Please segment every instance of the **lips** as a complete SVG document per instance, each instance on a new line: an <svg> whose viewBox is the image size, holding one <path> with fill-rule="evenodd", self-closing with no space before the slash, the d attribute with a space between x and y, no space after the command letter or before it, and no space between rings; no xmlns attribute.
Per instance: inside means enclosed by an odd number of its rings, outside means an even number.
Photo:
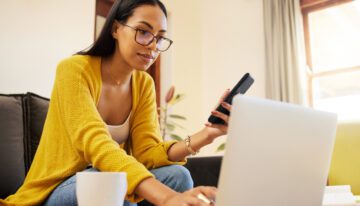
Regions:
<svg viewBox="0 0 360 206"><path fill-rule="evenodd" d="M155 57L149 54L146 54L138 53L138 57L139 55L140 57L144 62L148 63L154 60Z"/></svg>

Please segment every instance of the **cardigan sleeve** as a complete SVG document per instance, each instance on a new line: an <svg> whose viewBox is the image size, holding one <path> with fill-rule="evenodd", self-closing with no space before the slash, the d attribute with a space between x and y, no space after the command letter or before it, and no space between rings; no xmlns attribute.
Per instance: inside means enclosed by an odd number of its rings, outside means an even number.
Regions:
<svg viewBox="0 0 360 206"><path fill-rule="evenodd" d="M136 115L134 115L133 125L131 130L131 134L132 154L138 161L142 163L149 169L157 168L163 166L174 164L184 164L186 160L175 162L169 161L167 152L171 146L178 141L173 141L163 142L161 137L158 117L157 110L155 90L153 79L147 74L145 73L143 81L145 81L141 87L142 91L140 92L139 103L138 107L136 110Z"/></svg>
<svg viewBox="0 0 360 206"><path fill-rule="evenodd" d="M85 72L87 71L83 68L90 65L83 65L75 61L65 60L58 65L54 87L56 95L51 101L57 101L58 109L60 118L59 122L63 125L73 148L79 156L78 158L82 159L101 171L105 171L126 172L128 184L127 194L126 198L133 202L139 201L142 199L134 193L137 185L146 178L153 176L145 167L134 158L126 154L110 136L106 128L106 126L97 110L95 100L92 93L94 87L95 81L90 72Z"/></svg>

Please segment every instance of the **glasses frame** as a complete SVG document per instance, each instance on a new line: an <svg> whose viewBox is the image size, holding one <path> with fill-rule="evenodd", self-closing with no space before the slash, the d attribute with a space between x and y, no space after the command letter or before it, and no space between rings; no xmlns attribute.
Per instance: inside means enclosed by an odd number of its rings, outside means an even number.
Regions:
<svg viewBox="0 0 360 206"><path fill-rule="evenodd" d="M173 42L171 39L161 36L156 36L151 32L147 30L143 29L136 28L128 25L127 24L119 23L122 25L130 28L134 30L135 30L135 39L134 37L135 42L139 44L140 45L145 46L149 46L154 40L155 38L156 40L156 44L157 44L160 38L164 39L170 42L169 46L165 49L163 50L159 50L161 49L156 48L157 51L162 52L167 51L169 49ZM149 43L147 44L143 44L138 42L136 37L137 37L138 30L139 31L144 31L150 33L153 37Z"/></svg>

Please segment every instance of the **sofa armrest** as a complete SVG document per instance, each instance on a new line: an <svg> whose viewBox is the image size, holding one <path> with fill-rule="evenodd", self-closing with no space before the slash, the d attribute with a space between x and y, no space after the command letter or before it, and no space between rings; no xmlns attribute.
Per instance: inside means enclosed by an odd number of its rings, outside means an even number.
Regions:
<svg viewBox="0 0 360 206"><path fill-rule="evenodd" d="M194 187L199 186L217 186L219 177L222 159L222 156L211 156L209 157L190 157L187 159L187 163L184 165L190 172L194 182Z"/></svg>

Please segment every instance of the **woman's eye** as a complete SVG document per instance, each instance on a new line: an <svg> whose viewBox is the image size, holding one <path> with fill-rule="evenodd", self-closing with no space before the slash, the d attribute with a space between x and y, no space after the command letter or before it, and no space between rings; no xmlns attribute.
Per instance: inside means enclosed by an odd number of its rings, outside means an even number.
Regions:
<svg viewBox="0 0 360 206"><path fill-rule="evenodd" d="M142 35L148 35L151 33L147 31L146 30L138 29L138 32Z"/></svg>

